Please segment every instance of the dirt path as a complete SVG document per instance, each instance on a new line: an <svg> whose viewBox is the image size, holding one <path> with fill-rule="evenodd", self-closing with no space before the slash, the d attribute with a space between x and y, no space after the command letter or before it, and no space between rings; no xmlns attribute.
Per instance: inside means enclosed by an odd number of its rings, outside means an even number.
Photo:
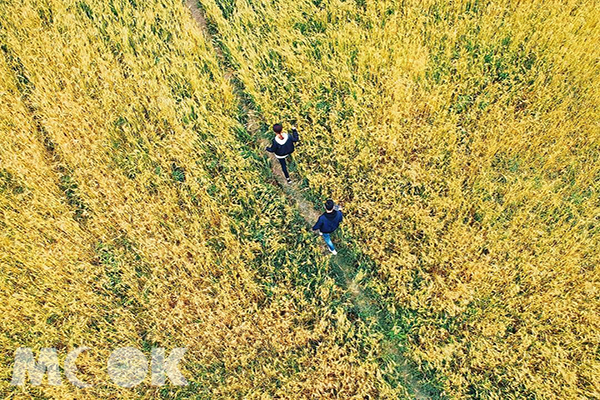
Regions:
<svg viewBox="0 0 600 400"><path fill-rule="evenodd" d="M219 46L215 45L206 20L197 0L186 0L186 4L190 10L192 16L207 39L212 44L224 70L224 77L230 81L237 91L240 105L247 118L245 129L255 138L258 148L265 148L270 144L267 140L259 137L260 117L256 111L250 108L239 95L243 89L237 86L233 79L235 72L227 68L222 51ZM359 310L360 314L371 316L376 320L380 319L379 307L374 300L365 293L355 278L357 272L352 264L338 256L333 256L331 264L338 269L341 280L341 284L348 292L355 307ZM394 361L401 376L405 387L414 399L428 399L432 397L414 375L414 367L410 366L399 350L398 341L387 339L382 339L382 357ZM271 168L273 175L287 196L296 206L300 214L307 223L311 225L317 220L321 212L315 210L312 204L302 195L302 189L297 183L287 184L279 163L274 155L270 154ZM325 246L323 242L324 253L329 254ZM294 175L291 176L294 181Z"/></svg>

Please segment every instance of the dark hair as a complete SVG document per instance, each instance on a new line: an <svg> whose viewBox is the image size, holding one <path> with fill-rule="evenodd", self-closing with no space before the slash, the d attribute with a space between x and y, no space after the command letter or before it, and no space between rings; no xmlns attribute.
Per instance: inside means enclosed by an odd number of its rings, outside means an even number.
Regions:
<svg viewBox="0 0 600 400"><path fill-rule="evenodd" d="M278 123L273 125L273 131L277 133L281 133L283 128L281 124Z"/></svg>
<svg viewBox="0 0 600 400"><path fill-rule="evenodd" d="M327 211L329 211L333 210L334 206L334 204L333 200L329 199L325 202L325 207Z"/></svg>

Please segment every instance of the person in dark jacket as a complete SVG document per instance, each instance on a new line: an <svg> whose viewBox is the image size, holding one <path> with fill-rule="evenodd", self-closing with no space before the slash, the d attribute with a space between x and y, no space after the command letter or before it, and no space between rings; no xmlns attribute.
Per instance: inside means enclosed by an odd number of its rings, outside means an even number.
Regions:
<svg viewBox="0 0 600 400"><path fill-rule="evenodd" d="M274 153L280 164L283 172L288 183L292 183L287 168L286 161L286 157L294 151L294 143L299 141L298 133L295 127L292 127L292 131L289 135L283 132L283 128L281 124L275 124L272 129L276 134L272 141L272 145L266 148L267 151Z"/></svg>
<svg viewBox="0 0 600 400"><path fill-rule="evenodd" d="M318 231L320 235L322 235L330 251L334 255L338 254L337 253L329 235L338 228L342 220L343 216L339 206L335 206L333 200L329 199L325 203L326 212L321 215L313 227L313 231Z"/></svg>

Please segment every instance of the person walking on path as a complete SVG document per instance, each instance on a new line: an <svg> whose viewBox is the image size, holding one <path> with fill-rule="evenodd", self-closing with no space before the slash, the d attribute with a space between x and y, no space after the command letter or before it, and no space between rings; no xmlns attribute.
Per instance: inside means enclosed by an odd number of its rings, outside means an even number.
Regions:
<svg viewBox="0 0 600 400"><path fill-rule="evenodd" d="M283 128L281 124L278 123L273 126L273 130L276 134L272 141L271 146L267 147L266 151L274 153L280 164L285 177L288 183L292 183L287 169L286 161L286 157L294 151L294 143L299 141L299 137L296 129L293 125L291 134L285 133L283 132Z"/></svg>
<svg viewBox="0 0 600 400"><path fill-rule="evenodd" d="M335 206L333 200L329 199L325 203L325 208L326 212L321 215L313 227L313 231L318 231L320 235L322 235L330 251L334 255L338 254L337 253L329 235L338 228L342 220L343 216L339 206Z"/></svg>

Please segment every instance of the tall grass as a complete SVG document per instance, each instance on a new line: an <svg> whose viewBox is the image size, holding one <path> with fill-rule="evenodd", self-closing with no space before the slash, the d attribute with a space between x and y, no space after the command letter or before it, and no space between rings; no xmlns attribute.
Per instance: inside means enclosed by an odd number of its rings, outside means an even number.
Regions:
<svg viewBox="0 0 600 400"><path fill-rule="evenodd" d="M332 396L397 397L405 390L385 381L393 367L381 359L380 338L365 321L346 318L350 304L327 274L326 259L299 217L276 187L270 186L264 160L237 139L240 131L237 101L211 47L180 1L82 1L7 1L0 4L0 225L0 287L1 393L6 397L106 398L141 397L249 397L274 396L292 398ZM191 384L184 387L151 387L148 380L133 390L114 386L106 372L106 362L112 349L131 345L149 354L151 347L188 347L181 369ZM84 345L91 348L77 360L81 379L95 386L80 390L66 382L61 386L9 387L15 348L57 347L61 361L72 348Z"/></svg>
<svg viewBox="0 0 600 400"><path fill-rule="evenodd" d="M442 378L446 392L456 397L515 398L590 398L599 396L600 299L598 295L600 150L598 45L600 12L595 2L585 2L387 1L236 1L234 8L219 0L201 0L244 87L268 120L296 121L304 135L297 155L299 170L315 193L344 202L351 234L362 250L376 261L370 284L396 314L398 327L407 334L410 356Z"/></svg>

